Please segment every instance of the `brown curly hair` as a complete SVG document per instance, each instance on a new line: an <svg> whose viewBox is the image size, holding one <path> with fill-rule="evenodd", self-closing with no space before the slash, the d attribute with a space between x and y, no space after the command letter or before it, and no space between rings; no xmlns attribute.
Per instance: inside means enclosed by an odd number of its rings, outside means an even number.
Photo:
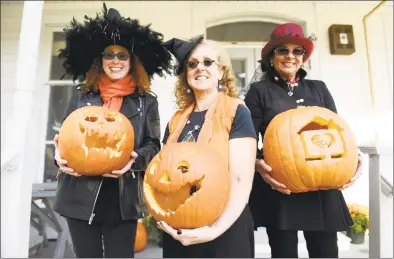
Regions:
<svg viewBox="0 0 394 259"><path fill-rule="evenodd" d="M224 68L223 78L220 81L223 87L222 91L226 93L229 97L238 97L239 93L239 90L236 85L236 79L233 72L230 58L228 54L215 41L209 40L203 40L200 44L208 45L209 46L216 51L218 64L220 68ZM175 89L176 105L181 110L187 107L191 104L195 102L195 96L192 91L190 94L186 91L191 88L187 82L186 73L186 65L185 70L180 73L178 77L175 85ZM186 58L184 62L187 62L188 58Z"/></svg>
<svg viewBox="0 0 394 259"><path fill-rule="evenodd" d="M138 90L140 93L145 92L151 93L150 80L142 64L137 56L131 54L130 63L131 70L128 73L132 75L135 82ZM98 81L103 73L104 73L102 65L102 58L96 58L93 63L86 75L86 83L82 87L82 93L86 93L90 90L97 91L97 85Z"/></svg>

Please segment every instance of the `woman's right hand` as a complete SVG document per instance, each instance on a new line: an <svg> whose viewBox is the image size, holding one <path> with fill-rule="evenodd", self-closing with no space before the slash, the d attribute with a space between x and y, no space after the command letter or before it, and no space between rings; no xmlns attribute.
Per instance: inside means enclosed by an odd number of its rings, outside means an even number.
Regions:
<svg viewBox="0 0 394 259"><path fill-rule="evenodd" d="M286 194L290 194L292 192L288 189L287 189L285 185L279 182L272 177L269 172L273 171L272 170L272 168L268 165L267 165L263 159L256 159L256 162L255 167L256 171L260 173L260 174L263 178L265 182L269 184L273 190L276 190L282 193Z"/></svg>
<svg viewBox="0 0 394 259"><path fill-rule="evenodd" d="M68 162L60 157L60 153L58 147L58 134L56 134L54 138L55 151L55 155L54 158L59 167L59 170L62 172L75 176L80 176L78 173L74 172L74 170L73 169L66 166L67 163ZM58 175L60 173L59 171Z"/></svg>

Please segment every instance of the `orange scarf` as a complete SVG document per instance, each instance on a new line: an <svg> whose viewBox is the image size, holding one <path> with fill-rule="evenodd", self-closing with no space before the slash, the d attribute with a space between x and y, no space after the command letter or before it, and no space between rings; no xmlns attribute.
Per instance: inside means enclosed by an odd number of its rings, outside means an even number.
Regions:
<svg viewBox="0 0 394 259"><path fill-rule="evenodd" d="M98 84L98 89L99 87L101 97L104 103L103 106L118 111L120 111L123 101L123 97L134 93L136 88L135 83L131 75L128 75L116 81L112 81L106 74L102 75Z"/></svg>

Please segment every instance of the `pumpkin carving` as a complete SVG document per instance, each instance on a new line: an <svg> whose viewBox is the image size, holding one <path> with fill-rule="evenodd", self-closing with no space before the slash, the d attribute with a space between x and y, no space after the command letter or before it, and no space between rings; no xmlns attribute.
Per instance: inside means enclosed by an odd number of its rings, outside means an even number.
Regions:
<svg viewBox="0 0 394 259"><path fill-rule="evenodd" d="M138 252L142 251L146 247L148 240L148 236L146 228L144 224L139 220L138 219L137 226L137 227L135 239L134 252Z"/></svg>
<svg viewBox="0 0 394 259"><path fill-rule="evenodd" d="M130 122L124 115L119 112L98 106L86 106L73 111L65 120L59 132L58 143L59 150L61 157L67 161L67 166L71 168L76 172L82 175L100 175L121 169L128 163L131 154L134 148L134 131Z"/></svg>
<svg viewBox="0 0 394 259"><path fill-rule="evenodd" d="M356 141L347 123L337 114L325 108L319 107L302 107L283 112L274 117L268 126L264 136L263 143L264 160L272 169L271 174L273 178L282 183L290 190L295 193L320 190L337 189L350 181L356 170L358 158Z"/></svg>
<svg viewBox="0 0 394 259"><path fill-rule="evenodd" d="M153 159L150 163L145 173L144 184L144 197L151 215L158 221L164 221L174 228L191 229L206 226L212 223L220 216L228 201L230 184L229 180L228 167L214 149L206 144L191 142L183 142L179 143L172 143L166 144L163 148Z"/></svg>

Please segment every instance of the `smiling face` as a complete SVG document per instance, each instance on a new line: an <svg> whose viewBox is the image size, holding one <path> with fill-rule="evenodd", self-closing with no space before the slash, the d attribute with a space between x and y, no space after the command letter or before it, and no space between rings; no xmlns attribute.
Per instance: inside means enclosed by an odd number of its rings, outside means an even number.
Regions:
<svg viewBox="0 0 394 259"><path fill-rule="evenodd" d="M103 69L106 75L113 81L118 80L122 78L128 74L130 70L130 57L127 49L122 46L116 45L111 45L105 48L102 60L103 65ZM119 56L114 56L114 54L117 55Z"/></svg>
<svg viewBox="0 0 394 259"><path fill-rule="evenodd" d="M273 63L274 67L278 73L284 77L289 78L296 75L297 72L300 68L303 63L303 55L294 55L296 54L300 54L300 50L304 50L301 45L293 44L286 44L279 47L277 47L271 60L271 63ZM290 51L283 51L284 48Z"/></svg>
<svg viewBox="0 0 394 259"><path fill-rule="evenodd" d="M158 221L164 221L174 228L196 228L206 226L214 222L221 214L226 205L229 198L229 189L230 185L227 168L216 151L207 145L193 142L167 143L160 152L152 160L148 166L145 173L144 184L144 198L151 214Z"/></svg>
<svg viewBox="0 0 394 259"><path fill-rule="evenodd" d="M219 63L218 65L217 52L213 48L208 45L204 44L199 44L193 51L190 56L186 65L187 73L186 75L188 84L194 91L207 91L216 89L218 85L218 81L222 78L223 74L223 69Z"/></svg>

